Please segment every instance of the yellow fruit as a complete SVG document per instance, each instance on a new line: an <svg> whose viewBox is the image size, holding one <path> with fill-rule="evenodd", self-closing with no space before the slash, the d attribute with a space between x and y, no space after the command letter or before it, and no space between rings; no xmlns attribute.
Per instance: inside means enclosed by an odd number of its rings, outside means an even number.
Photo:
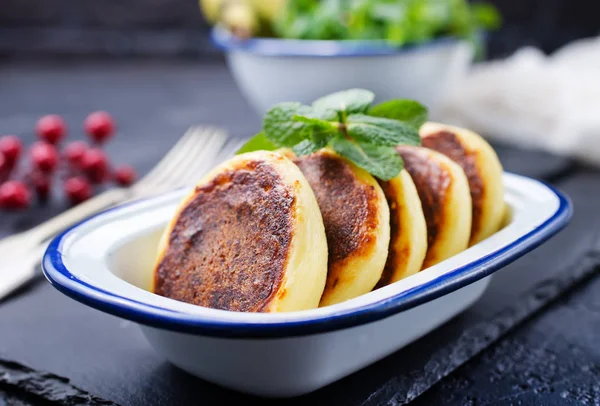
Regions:
<svg viewBox="0 0 600 406"><path fill-rule="evenodd" d="M261 18L265 20L267 23L272 24L283 9L286 5L288 0L249 0L255 10L257 11Z"/></svg>
<svg viewBox="0 0 600 406"><path fill-rule="evenodd" d="M249 3L238 1L234 2L227 3L221 12L220 21L227 29L240 38L247 38L256 34L261 26L256 12Z"/></svg>
<svg viewBox="0 0 600 406"><path fill-rule="evenodd" d="M206 19L210 24L215 24L218 20L220 14L220 10L222 6L227 0L199 0L199 4L202 12Z"/></svg>
<svg viewBox="0 0 600 406"><path fill-rule="evenodd" d="M207 21L212 25L220 24L239 37L246 38L256 34L260 29L260 15L250 0L199 0L200 7Z"/></svg>

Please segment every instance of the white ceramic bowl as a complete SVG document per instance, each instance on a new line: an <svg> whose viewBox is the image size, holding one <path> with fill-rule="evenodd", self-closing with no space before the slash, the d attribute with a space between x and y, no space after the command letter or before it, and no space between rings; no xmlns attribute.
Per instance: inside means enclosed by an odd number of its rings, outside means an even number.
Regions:
<svg viewBox="0 0 600 406"><path fill-rule="evenodd" d="M159 237L185 190L115 208L93 217L66 231L52 241L43 259L44 272L49 281L61 292L91 307L138 323L152 347L169 361L192 374L217 384L240 391L270 397L285 397L308 393L350 374L382 358L424 335L466 308L483 294L493 272L539 245L566 225L571 215L571 204L565 196L539 182L512 174L505 174L506 202L511 214L508 224L494 235L454 257L396 283L340 304L308 311L273 314L232 312L201 307L162 297L148 291Z"/></svg>
<svg viewBox="0 0 600 406"><path fill-rule="evenodd" d="M271 38L254 38L241 41L222 28L216 26L211 33L212 42L224 52L231 72L241 92L260 115L278 102L295 101L307 104L326 94L350 88L367 88L375 93L378 101L400 98L417 100L429 107L432 119L436 119L436 108L448 84L464 72L471 64L474 52L470 43L452 38L443 38L421 45L396 48L380 41L349 41L295 40Z"/></svg>

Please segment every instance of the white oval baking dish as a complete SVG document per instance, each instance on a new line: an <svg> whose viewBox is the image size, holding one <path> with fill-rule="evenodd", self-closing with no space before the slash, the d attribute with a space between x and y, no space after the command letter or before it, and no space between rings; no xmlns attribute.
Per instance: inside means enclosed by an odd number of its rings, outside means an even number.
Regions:
<svg viewBox="0 0 600 406"><path fill-rule="evenodd" d="M454 257L389 286L337 305L301 312L272 314L231 312L200 307L159 296L147 290L150 284L157 243L163 228L174 213L177 204L187 189L117 207L90 218L67 230L52 241L43 258L43 269L47 278L58 290L80 302L97 309L138 323L152 347L169 361L192 374L225 387L252 394L271 397L289 397L308 393L361 369L412 342L467 308L484 293L492 273L538 246L565 226L571 217L572 207L569 199L553 188L531 179L508 173L503 176L506 188L505 201L510 214L505 226L494 235Z"/></svg>

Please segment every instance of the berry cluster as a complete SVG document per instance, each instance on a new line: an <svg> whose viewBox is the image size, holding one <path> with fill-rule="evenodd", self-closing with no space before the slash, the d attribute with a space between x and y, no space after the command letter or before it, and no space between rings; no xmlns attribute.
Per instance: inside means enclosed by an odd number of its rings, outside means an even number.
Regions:
<svg viewBox="0 0 600 406"><path fill-rule="evenodd" d="M109 182L113 182L120 186L129 186L135 181L137 174L132 166L123 166L112 169L103 147L114 135L115 125L111 116L107 112L99 111L90 114L84 121L84 129L90 140L90 144L83 141L73 141L61 147L61 142L67 137L67 125L59 115L48 115L40 118L35 129L39 139L28 148L29 162L24 171L19 171L19 162L24 150L23 142L13 134L0 137L0 210L18 210L30 207L34 193L41 204L48 201L54 179L58 177L62 180L62 189L69 202L73 205L83 202L92 196L96 188Z"/></svg>

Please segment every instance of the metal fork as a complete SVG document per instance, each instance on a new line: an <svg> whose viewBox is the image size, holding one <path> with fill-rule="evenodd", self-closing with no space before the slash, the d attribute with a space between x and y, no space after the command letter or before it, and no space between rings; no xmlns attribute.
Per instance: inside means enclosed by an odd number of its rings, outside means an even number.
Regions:
<svg viewBox="0 0 600 406"><path fill-rule="evenodd" d="M153 169L131 187L111 189L88 200L27 231L0 240L0 300L34 277L36 273L35 269L51 238L63 230L93 214L118 204L185 186L191 185L213 166L216 161L232 147L235 141L227 142L227 133L221 129L212 127L192 127L160 161Z"/></svg>

